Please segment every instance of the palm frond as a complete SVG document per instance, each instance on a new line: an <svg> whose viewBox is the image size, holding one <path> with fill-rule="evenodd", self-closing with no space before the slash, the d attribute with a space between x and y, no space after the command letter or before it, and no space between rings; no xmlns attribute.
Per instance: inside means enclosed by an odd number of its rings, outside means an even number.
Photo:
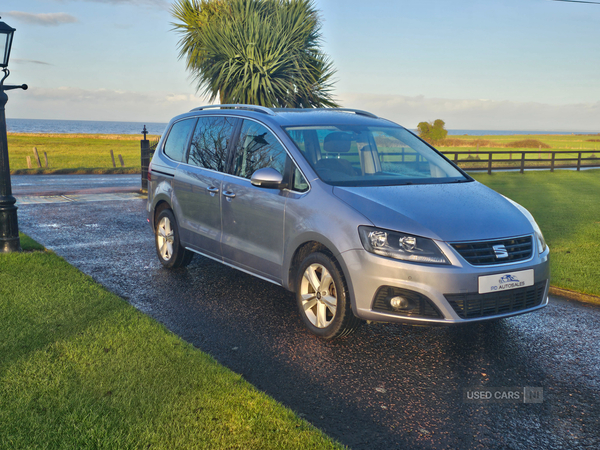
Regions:
<svg viewBox="0 0 600 450"><path fill-rule="evenodd" d="M187 67L196 81L197 89L213 101L219 94L223 103L245 103L276 107L304 107L337 106L332 94L334 69L331 61L321 51L320 21L312 0L178 0L171 12L180 23L174 23L175 30L183 34L179 43L180 57L186 57Z"/></svg>

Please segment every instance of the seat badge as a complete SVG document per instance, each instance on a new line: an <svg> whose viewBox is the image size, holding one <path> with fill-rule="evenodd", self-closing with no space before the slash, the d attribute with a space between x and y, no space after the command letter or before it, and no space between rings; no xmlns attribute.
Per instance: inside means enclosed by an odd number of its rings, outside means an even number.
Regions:
<svg viewBox="0 0 600 450"><path fill-rule="evenodd" d="M495 253L496 258L499 259L508 258L508 252L505 247L504 245L496 245L492 247Z"/></svg>

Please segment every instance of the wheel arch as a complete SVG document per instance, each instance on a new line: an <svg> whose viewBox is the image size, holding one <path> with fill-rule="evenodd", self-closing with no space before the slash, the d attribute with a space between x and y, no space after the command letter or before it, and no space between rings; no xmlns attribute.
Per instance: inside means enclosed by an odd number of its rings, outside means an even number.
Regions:
<svg viewBox="0 0 600 450"><path fill-rule="evenodd" d="M352 281L345 263L340 253L331 242L321 236L307 236L296 245L293 253L287 261L286 267L283 272L284 277L283 284L290 291L295 292L297 277L299 276L298 270L301 263L310 253L320 252L326 255L339 265L345 280L348 290L352 309L356 316L356 305Z"/></svg>
<svg viewBox="0 0 600 450"><path fill-rule="evenodd" d="M162 198L159 197L155 202L151 216L152 222L152 228L153 230L156 226L156 219L159 214L164 210L169 209L173 210L170 204L166 199Z"/></svg>

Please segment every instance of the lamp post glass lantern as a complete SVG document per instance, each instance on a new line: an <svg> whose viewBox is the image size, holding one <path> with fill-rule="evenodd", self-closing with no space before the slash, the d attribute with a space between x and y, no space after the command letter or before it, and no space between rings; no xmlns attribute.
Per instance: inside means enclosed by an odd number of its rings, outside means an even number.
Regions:
<svg viewBox="0 0 600 450"><path fill-rule="evenodd" d="M0 63L0 67L7 68L10 55L10 51L12 46L12 41L15 29L9 26L5 22L0 22L0 48L2 51L2 57Z"/></svg>
<svg viewBox="0 0 600 450"><path fill-rule="evenodd" d="M16 200L12 195L7 139L5 108L8 98L6 91L14 89L27 89L27 85L5 85L4 81L8 77L10 72L7 68L15 29L0 21L0 61L0 66L4 74L0 80L0 252L14 252L20 250L20 242L18 230L18 226Z"/></svg>

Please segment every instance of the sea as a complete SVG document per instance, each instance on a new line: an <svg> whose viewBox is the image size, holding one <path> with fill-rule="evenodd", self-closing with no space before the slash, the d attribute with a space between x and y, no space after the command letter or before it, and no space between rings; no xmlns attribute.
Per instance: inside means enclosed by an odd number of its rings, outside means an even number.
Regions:
<svg viewBox="0 0 600 450"><path fill-rule="evenodd" d="M141 134L144 126L150 135L162 135L168 123L143 122L97 121L75 120L20 119L7 118L7 131L15 133L46 133L69 134ZM516 135L548 134L555 135L574 134L591 135L600 133L575 131L564 131L498 130L475 130L449 129L448 135L470 135L474 136L495 135Z"/></svg>

